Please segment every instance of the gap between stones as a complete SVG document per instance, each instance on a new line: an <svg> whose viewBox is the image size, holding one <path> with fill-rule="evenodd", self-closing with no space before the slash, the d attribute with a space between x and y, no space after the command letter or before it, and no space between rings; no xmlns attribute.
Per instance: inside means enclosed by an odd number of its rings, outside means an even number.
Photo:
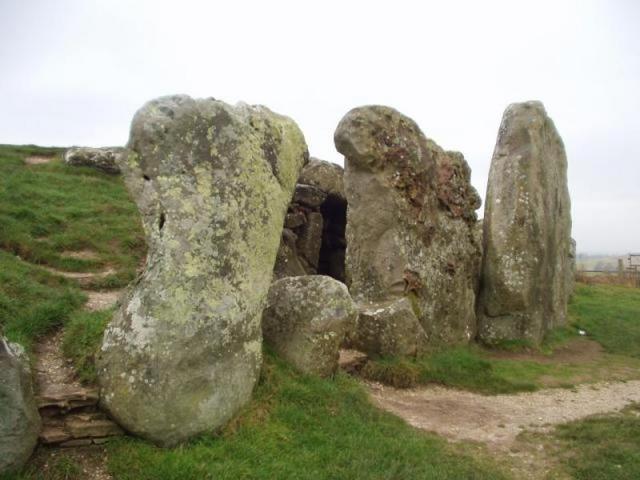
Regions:
<svg viewBox="0 0 640 480"><path fill-rule="evenodd" d="M72 457L75 462L80 465L86 478L101 480L111 480L106 466L107 456L106 449L101 445L111 436L124 434L122 430L103 413L98 408L98 388L94 386L83 386L77 379L77 375L71 361L65 357L62 348L64 331L61 327L42 339L35 347L36 363L36 397L43 424L39 440L41 446L35 454L36 461L44 471L54 464L56 457L63 455ZM87 301L83 308L87 311L98 311L108 309L115 306L123 290L91 290L87 288L93 280L106 277L117 272L111 267L99 272L71 272L59 270L49 267L41 267L51 273L76 281L87 296ZM92 252L68 252L67 257L88 258L96 255Z"/></svg>

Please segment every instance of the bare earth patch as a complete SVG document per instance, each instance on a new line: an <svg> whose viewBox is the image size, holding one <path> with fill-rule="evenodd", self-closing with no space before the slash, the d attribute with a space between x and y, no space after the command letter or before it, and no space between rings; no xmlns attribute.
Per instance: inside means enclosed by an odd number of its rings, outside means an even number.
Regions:
<svg viewBox="0 0 640 480"><path fill-rule="evenodd" d="M37 165L50 163L51 161L55 159L55 156L50 156L32 155L34 156L29 156L24 159L25 164L30 165Z"/></svg>
<svg viewBox="0 0 640 480"><path fill-rule="evenodd" d="M548 432L555 425L583 418L592 415L619 411L635 402L640 402L640 380L626 382L602 383L578 386L574 389L546 389L535 392L506 395L487 396L470 392L434 386L412 389L400 390L374 383L367 384L371 397L376 405L399 416L414 427L434 432L452 440L465 440L481 442L495 449L508 449L523 430Z"/></svg>
<svg viewBox="0 0 640 480"><path fill-rule="evenodd" d="M99 258L99 255L95 252L91 250L80 250L76 251L66 251L59 254L63 257L76 259L87 260L94 260Z"/></svg>
<svg viewBox="0 0 640 480"><path fill-rule="evenodd" d="M116 305L122 294L122 290L96 291L90 291L86 290L83 292L87 295L88 299L84 306L85 309L91 311L97 311L109 309Z"/></svg>
<svg viewBox="0 0 640 480"><path fill-rule="evenodd" d="M490 396L435 386L401 390L375 383L365 383L376 406L400 417L413 427L435 433L455 442L473 442L505 465L515 477L524 479L565 478L563 472L558 472L550 438L546 435L557 425L593 415L617 412L629 405L640 401L640 380L625 382L605 382L580 386L572 390L562 389L546 389L531 393Z"/></svg>
<svg viewBox="0 0 640 480"><path fill-rule="evenodd" d="M107 277L116 273L116 271L112 268L106 268L105 270L98 272L70 272L57 269L50 267L43 266L41 267L53 274L61 276L66 278L75 280L81 287L87 287L93 280Z"/></svg>
<svg viewBox="0 0 640 480"><path fill-rule="evenodd" d="M48 385L55 384L65 384L80 387L80 383L76 379L75 371L70 360L65 357L62 351L63 329L58 329L54 334L43 337L41 341L35 346L36 362L36 389L38 393L44 391Z"/></svg>

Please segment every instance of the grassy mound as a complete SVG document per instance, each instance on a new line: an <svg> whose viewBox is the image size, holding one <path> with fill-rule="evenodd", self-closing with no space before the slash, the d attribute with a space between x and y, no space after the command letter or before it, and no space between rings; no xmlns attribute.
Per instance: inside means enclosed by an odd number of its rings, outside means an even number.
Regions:
<svg viewBox="0 0 640 480"><path fill-rule="evenodd" d="M373 407L360 383L344 374L325 380L299 374L267 351L262 376L251 403L223 431L211 433L175 449L160 449L142 440L126 438L108 444L108 468L115 479L294 479L412 479L416 478L459 479L505 478L494 462L476 452L471 456L433 435L414 430L400 420ZM28 346L56 325L65 324L64 353L73 359L82 380L95 379L94 358L111 311L89 313L79 310L85 298L77 283L43 269L43 265L63 270L98 271L108 267L120 272L94 283L93 287L122 286L132 278L145 249L136 209L128 197L121 179L84 168L67 167L57 160L47 164L26 165L23 160L27 155L57 155L58 149L0 146L0 311L0 326L10 338ZM381 359L366 365L364 375L399 387L435 383L489 393L526 391L542 387L541 378L551 377L569 382L578 374L593 374L594 365L562 365L517 359L496 358L478 346L438 351L415 360ZM552 334L542 353L547 353L575 338L578 326L608 351L599 367L608 376L615 361L623 368L640 370L640 290L621 287L579 285L570 310L574 325ZM640 425L634 410L624 414L590 419L560 427L555 434L562 443L566 470L577 478L638 478ZM63 452L44 476L36 463L22 473L1 478L64 480L86 478L81 466ZM68 252L90 251L92 256L69 256ZM504 345L505 349L519 351L527 345Z"/></svg>
<svg viewBox="0 0 640 480"><path fill-rule="evenodd" d="M38 165L25 165L24 158L30 155L51 155L56 150L33 147L18 147L0 146L0 249L18 256L26 261L63 270L80 272L96 271L109 267L119 273L100 280L94 287L107 287L124 286L134 278L136 268L146 248L137 209L128 196L121 178L104 174L90 168L68 167L57 157L50 163ZM91 255L73 255L88 251Z"/></svg>

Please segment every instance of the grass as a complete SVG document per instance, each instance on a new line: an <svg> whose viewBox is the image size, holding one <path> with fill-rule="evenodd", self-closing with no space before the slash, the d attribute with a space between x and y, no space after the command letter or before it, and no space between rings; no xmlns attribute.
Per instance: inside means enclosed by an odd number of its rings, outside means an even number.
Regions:
<svg viewBox="0 0 640 480"><path fill-rule="evenodd" d="M618 414L598 416L558 426L553 434L560 442L560 449L562 462L573 478L581 480L606 480L610 479L625 480L635 480L640 478L640 405L635 405Z"/></svg>
<svg viewBox="0 0 640 480"><path fill-rule="evenodd" d="M571 306L571 310L576 325L586 331L589 337L597 341L609 352L633 357L640 358L640 288L606 285L586 285L578 284L576 294Z"/></svg>
<svg viewBox="0 0 640 480"><path fill-rule="evenodd" d="M498 480L507 478L488 458L462 454L436 436L412 429L399 419L372 406L361 384L343 373L330 380L302 375L267 351L261 378L250 404L221 431L203 436L177 448L163 449L136 438L124 438L108 443L108 468L113 477L120 480L283 479L453 479ZM40 465L32 465L16 476L4 478L14 480L59 479L72 480L84 478L82 472L75 474L68 462L61 462L69 476L57 476L59 468L50 475L42 478Z"/></svg>
<svg viewBox="0 0 640 480"><path fill-rule="evenodd" d="M415 359L386 358L368 361L361 373L365 378L401 388L413 387L418 385L433 383L485 393L494 394L536 390L535 384L513 378L509 379L495 367L496 362L483 358L480 348L476 347L459 347L459 348L444 350Z"/></svg>
<svg viewBox="0 0 640 480"><path fill-rule="evenodd" d="M69 271L96 271L109 266L120 273L101 281L103 287L124 286L134 278L137 265L146 248L137 209L128 196L121 178L104 174L89 168L69 167L63 164L59 158L48 164L25 166L23 159L29 155L49 155L58 153L57 149L43 149L36 147L20 147L0 146L0 249L14 254L29 262ZM67 253L89 251L93 255L89 258L77 258Z"/></svg>
<svg viewBox="0 0 640 480"><path fill-rule="evenodd" d="M129 198L121 178L104 174L87 168L69 167L60 162L60 149L29 146L14 146L0 145L0 257L0 326L10 340L19 342L30 349L37 338L75 317L85 298L76 282L46 271L43 266L70 271L98 271L110 266L116 273L93 281L91 288L115 288L125 285L134 277L136 268L145 251L144 238L136 207ZM38 165L25 165L24 158L30 155L57 156L51 163ZM90 251L89 258L74 258L66 252ZM78 345L75 349L69 348L80 362L89 354L78 354L83 345ZM90 368L86 362L80 369L89 375Z"/></svg>
<svg viewBox="0 0 640 480"><path fill-rule="evenodd" d="M208 435L181 447L169 450L158 448L140 440L124 439L109 445L109 468L116 478L125 480L166 479L354 479L414 479L418 478L457 479L499 479L505 477L493 467L482 461L454 453L442 439L412 429L395 417L380 411L370 404L362 387L354 380L341 373L331 381L298 374L273 355L267 354L262 377L251 404L237 419L216 435Z"/></svg>
<svg viewBox="0 0 640 480"><path fill-rule="evenodd" d="M75 310L83 304L85 299L84 294L71 282L59 276L50 274L42 269L29 264L4 251L0 250L0 328L10 340L21 344L30 350L35 340L42 335L67 321Z"/></svg>
<svg viewBox="0 0 640 480"><path fill-rule="evenodd" d="M80 380L86 383L94 383L97 381L95 363L95 356L100 346L104 330L113 313L112 309L95 312L80 311L74 313L65 325L64 335L62 348L65 356L73 360L76 371Z"/></svg>

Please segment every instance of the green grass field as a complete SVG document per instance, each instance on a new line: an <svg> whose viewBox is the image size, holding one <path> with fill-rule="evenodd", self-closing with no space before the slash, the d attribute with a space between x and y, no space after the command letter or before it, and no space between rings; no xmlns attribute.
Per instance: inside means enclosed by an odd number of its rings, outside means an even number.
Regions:
<svg viewBox="0 0 640 480"><path fill-rule="evenodd" d="M161 449L141 440L126 438L108 443L108 467L114 479L509 479L495 460L481 453L463 453L437 436L412 429L402 421L371 406L362 384L342 372L332 379L320 379L296 373L273 354L266 351L264 368L252 402L222 431L214 432L174 449ZM8 337L30 348L37 339L59 325L65 325L64 353L73 360L83 381L95 379L93 359L111 311L88 313L81 310L85 297L78 284L42 269L42 265L62 270L97 271L109 267L119 272L97 287L120 287L132 279L145 250L140 221L120 179L83 168L67 167L58 161L49 164L28 166L21 160L28 155L58 154L58 150L0 146L0 313L0 326ZM607 374L613 366L640 373L640 289L611 286L579 286L571 306L572 327L555 333L546 346L545 353L575 338L577 326L586 330L590 338L602 344L607 352L597 365L561 365L520 360L496 359L478 346L444 350L414 361L389 359L369 363L366 375L401 386L435 383L492 394L533 390L544 386L542 379L550 377L568 385L577 377L599 379L595 371ZM576 478L638 478L640 426L633 410L623 414L575 422L559 428L554 434L562 446L563 469ZM81 468L72 457L62 453L44 477L37 464L4 479L68 480L85 478ZM91 259L70 258L65 252L86 250L96 253ZM623 471L635 476L606 476Z"/></svg>

